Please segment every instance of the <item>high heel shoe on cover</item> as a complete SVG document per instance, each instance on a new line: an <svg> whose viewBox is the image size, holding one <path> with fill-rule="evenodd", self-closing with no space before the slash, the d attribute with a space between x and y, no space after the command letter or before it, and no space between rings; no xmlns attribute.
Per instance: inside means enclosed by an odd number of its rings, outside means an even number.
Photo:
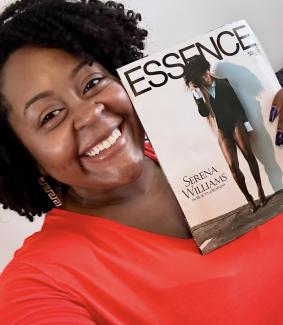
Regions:
<svg viewBox="0 0 283 325"><path fill-rule="evenodd" d="M259 203L260 207L261 207L265 206L267 201L266 198L265 194L264 193L262 188L260 191L259 189Z"/></svg>
<svg viewBox="0 0 283 325"><path fill-rule="evenodd" d="M257 206L256 206L254 201L252 197L250 196L251 197L247 200L248 202L248 204L250 212L254 213L257 209Z"/></svg>

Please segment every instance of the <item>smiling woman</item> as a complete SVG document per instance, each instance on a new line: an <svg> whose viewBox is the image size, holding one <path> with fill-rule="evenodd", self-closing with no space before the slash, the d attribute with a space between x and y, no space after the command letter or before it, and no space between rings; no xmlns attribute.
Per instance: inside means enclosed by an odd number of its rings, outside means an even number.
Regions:
<svg viewBox="0 0 283 325"><path fill-rule="evenodd" d="M131 12L124 12L123 6L110 1L106 5L98 1L91 1L86 4L61 1L19 1L11 5L1 16L1 41L0 66L5 67L2 76L9 76L9 80L5 80L4 88L14 103L8 101L6 96L2 96L0 126L5 139L9 136L9 141L1 143L3 157L1 166L1 174L6 175L7 181L2 180L3 190L0 194L0 200L3 204L32 220L35 215L47 212L53 207L38 183L39 171L44 172L44 163L46 159L53 159L48 150L68 148L62 168L71 163L69 154L78 154L88 146L95 147L97 134L83 137L84 143L57 141L62 136L71 138L66 129L70 127L75 105L81 105L80 112L87 109L97 91L105 98L114 88L119 98L119 107L127 102L124 110L129 109L130 103L124 91L115 78L116 73L115 69L121 65L142 57L143 40L147 33L136 26L140 16ZM110 115L109 125L105 125L104 116L99 128L104 128L99 136L108 137L111 128L120 118L119 127L124 117L117 117L115 122ZM82 118L76 122L78 128L86 120L103 110L104 103L97 103L96 109L85 114L81 114ZM48 47L63 49L69 51L64 55L58 51L37 51L39 46L42 49ZM41 146L43 152L29 150L40 141L47 141L45 146ZM53 178L51 174L46 175L51 187L58 187L58 180ZM65 97L72 93L72 107L66 107ZM72 83L69 94L63 88L68 78L68 86ZM61 65L66 56L68 60L68 70ZM7 119L15 124L15 128L7 128ZM27 137L21 138L21 132L29 132ZM19 167L17 157L22 156L22 162ZM65 184L60 184L64 194L66 190ZM18 111L8 109L14 104ZM28 142L29 146L22 147L21 144ZM29 54L33 55L34 63L29 58ZM84 102L78 100L82 93ZM95 57L96 63L89 64ZM9 167L3 162L9 160ZM50 71L49 80L45 75ZM62 66L65 72L61 76ZM57 81L52 85L52 78ZM85 130L77 132L82 135ZM60 65L60 71L55 72ZM86 162L81 159L76 162ZM16 196L14 188L18 189Z"/></svg>
<svg viewBox="0 0 283 325"><path fill-rule="evenodd" d="M189 324L211 324L211 319L220 324L256 324L267 319L269 324L281 323L282 319L283 286L282 282L283 262L280 258L283 234L283 215L229 245L205 257L200 255L190 235L186 221L150 146L144 146L144 132L130 101L114 70L122 65L142 57L146 31L138 27L139 15L112 1L106 3L96 0L67 1L61 0L20 0L8 7L0 18L0 203L33 221L34 216L47 212L42 230L27 239L0 277L0 324L7 324ZM280 112L283 101L277 95L275 104Z"/></svg>
<svg viewBox="0 0 283 325"><path fill-rule="evenodd" d="M128 96L118 80L101 65L94 61L87 61L59 49L31 47L25 47L18 50L10 56L3 69L4 83L2 91L3 95L12 108L8 115L9 123L17 136L32 155L42 175L50 177L69 186L78 194L88 189L87 196L95 199L95 194L103 195L106 202L111 194L111 190L129 183L137 178L142 167L143 153L144 132L137 119ZM68 201L68 193L63 202ZM17 96L13 90L17 88ZM84 199L87 194L81 194Z"/></svg>

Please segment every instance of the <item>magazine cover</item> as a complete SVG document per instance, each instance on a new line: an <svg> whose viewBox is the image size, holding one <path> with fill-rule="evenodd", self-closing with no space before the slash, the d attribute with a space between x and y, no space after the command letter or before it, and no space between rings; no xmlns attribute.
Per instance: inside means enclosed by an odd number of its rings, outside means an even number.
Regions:
<svg viewBox="0 0 283 325"><path fill-rule="evenodd" d="M203 253L207 253L234 239L268 220L283 210L283 180L282 176L283 158L282 149L274 145L276 125L270 122L270 110L273 97L280 87L270 64L260 44L246 21L242 20L219 28L204 35L149 56L118 69L119 76L130 97L167 178L185 215L196 243Z"/></svg>

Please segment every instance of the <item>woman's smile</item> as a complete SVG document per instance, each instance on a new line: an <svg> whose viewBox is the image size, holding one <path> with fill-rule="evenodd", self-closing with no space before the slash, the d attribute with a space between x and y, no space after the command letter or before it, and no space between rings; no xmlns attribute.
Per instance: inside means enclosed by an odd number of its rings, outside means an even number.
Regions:
<svg viewBox="0 0 283 325"><path fill-rule="evenodd" d="M101 152L106 150L112 147L117 141L121 136L121 132L120 132L119 128L115 128L111 135L96 145L95 145L89 150L84 153L83 156L90 157L98 156Z"/></svg>
<svg viewBox="0 0 283 325"><path fill-rule="evenodd" d="M111 134L108 136L101 136L102 140L100 141L95 141L95 144L90 146L90 149L85 150L83 154L80 157L84 163L96 163L103 164L101 163L111 164L111 160L117 155L123 154L123 151L126 150L128 134L127 127L123 124L118 127L110 129L109 131L105 132L105 134Z"/></svg>

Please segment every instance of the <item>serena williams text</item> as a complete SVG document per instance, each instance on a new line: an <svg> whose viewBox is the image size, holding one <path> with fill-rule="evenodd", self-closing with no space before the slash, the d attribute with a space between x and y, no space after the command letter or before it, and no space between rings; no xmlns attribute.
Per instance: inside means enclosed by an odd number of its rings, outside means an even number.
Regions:
<svg viewBox="0 0 283 325"><path fill-rule="evenodd" d="M203 197L208 194L210 194L224 186L227 180L227 176L223 173L220 174L215 167L211 167L196 174L191 176L184 176L183 181L185 184L185 189L182 190L182 193L188 198L194 201Z"/></svg>

